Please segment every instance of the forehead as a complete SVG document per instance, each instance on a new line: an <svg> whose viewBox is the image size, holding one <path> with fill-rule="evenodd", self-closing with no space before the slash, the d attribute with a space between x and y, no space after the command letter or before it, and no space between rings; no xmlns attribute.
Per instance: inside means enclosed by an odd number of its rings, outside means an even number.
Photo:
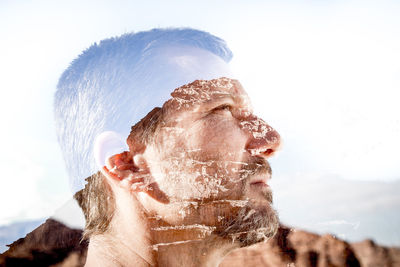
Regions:
<svg viewBox="0 0 400 267"><path fill-rule="evenodd" d="M174 90L171 94L172 98L164 104L163 109L177 111L191 109L202 106L203 104L207 104L217 102L221 100L228 100L238 105L248 108L250 108L250 101L247 94L241 85L237 80L224 77L216 79L208 80L197 80L189 84L180 87Z"/></svg>

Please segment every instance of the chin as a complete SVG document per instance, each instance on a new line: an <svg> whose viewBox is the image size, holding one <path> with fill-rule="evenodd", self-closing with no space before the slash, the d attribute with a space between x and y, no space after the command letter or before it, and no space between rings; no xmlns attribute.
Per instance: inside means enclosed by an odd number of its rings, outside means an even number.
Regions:
<svg viewBox="0 0 400 267"><path fill-rule="evenodd" d="M269 201L262 201L249 199L246 205L243 205L237 212L228 218L225 218L223 225L218 230L217 234L222 237L238 243L242 247L249 246L261 242L265 242L275 235L279 226L279 219L276 211L272 207Z"/></svg>

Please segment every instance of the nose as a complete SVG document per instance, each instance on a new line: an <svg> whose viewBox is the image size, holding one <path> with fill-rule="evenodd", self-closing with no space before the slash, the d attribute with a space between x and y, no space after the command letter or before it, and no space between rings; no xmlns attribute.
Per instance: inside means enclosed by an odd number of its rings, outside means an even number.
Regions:
<svg viewBox="0 0 400 267"><path fill-rule="evenodd" d="M248 133L249 137L245 149L250 152L254 156L259 156L267 158L271 157L276 151L278 151L281 145L281 139L279 133L265 122L261 119L253 115L240 122L241 128Z"/></svg>

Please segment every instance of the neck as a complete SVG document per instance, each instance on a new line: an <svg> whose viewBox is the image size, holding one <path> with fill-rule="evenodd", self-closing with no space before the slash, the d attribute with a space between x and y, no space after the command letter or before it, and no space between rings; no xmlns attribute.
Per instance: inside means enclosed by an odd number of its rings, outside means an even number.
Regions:
<svg viewBox="0 0 400 267"><path fill-rule="evenodd" d="M111 223L109 230L105 233L91 237L89 245L87 258L86 267L97 266L213 266L218 266L223 257L232 250L239 246L230 240L224 239L213 234L214 227L197 224L188 224L181 226L173 226L158 218L153 218L145 216L143 210L139 208L138 201L134 203L130 203L131 209L119 209L125 212L122 214L116 212Z"/></svg>
<svg viewBox="0 0 400 267"><path fill-rule="evenodd" d="M115 200L126 207L131 207L128 209L116 209L111 222L106 232L101 234L92 236L89 243L87 258L85 266L89 267L94 266L156 266L154 253L151 249L152 242L148 224L146 222L146 217L142 211L138 202L121 194Z"/></svg>
<svg viewBox="0 0 400 267"><path fill-rule="evenodd" d="M172 227L162 226L154 227L151 231L152 240L151 241L136 232L129 229L120 230L120 232L109 233L96 236L90 239L86 266L189 266L218 266L223 257L233 249L238 247L236 244L218 237L211 233L212 230L207 227L199 225L194 225L190 226Z"/></svg>
<svg viewBox="0 0 400 267"><path fill-rule="evenodd" d="M152 247L155 253L157 265L159 266L218 266L223 257L233 249L237 248L237 244L226 240L213 234L213 227L209 227L195 224L196 225L174 226L158 226L152 228L153 243Z"/></svg>

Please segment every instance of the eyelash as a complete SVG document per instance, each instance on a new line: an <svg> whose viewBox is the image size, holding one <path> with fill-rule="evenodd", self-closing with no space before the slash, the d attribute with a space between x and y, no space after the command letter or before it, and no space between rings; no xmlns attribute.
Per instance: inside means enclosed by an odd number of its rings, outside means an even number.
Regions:
<svg viewBox="0 0 400 267"><path fill-rule="evenodd" d="M222 104L224 105L221 105L213 109L212 111L217 111L226 110L231 111L231 106L227 104Z"/></svg>

